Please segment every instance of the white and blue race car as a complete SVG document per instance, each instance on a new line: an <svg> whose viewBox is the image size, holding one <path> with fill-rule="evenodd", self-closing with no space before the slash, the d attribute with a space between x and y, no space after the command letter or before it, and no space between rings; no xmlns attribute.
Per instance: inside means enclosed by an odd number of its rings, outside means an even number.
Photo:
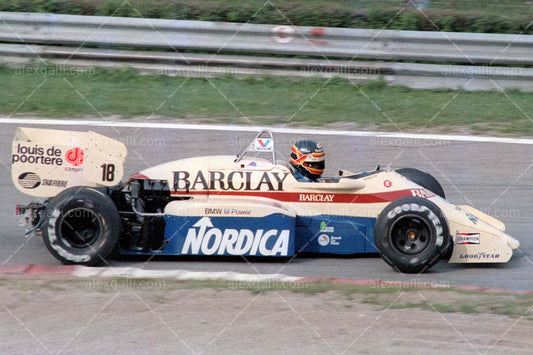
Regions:
<svg viewBox="0 0 533 355"><path fill-rule="evenodd" d="M500 263L509 261L519 242L505 233L505 227L503 223L469 206L457 206L447 201L441 186L432 176L415 169L377 170L360 174L341 170L338 176L321 179L317 182L299 182L285 165L276 164L274 141L270 131L261 131L239 155L198 157L178 160L155 166L136 173L123 182L123 164L128 151L122 143L96 133L27 128L19 128L13 141L12 162L12 180L21 192L44 199L16 209L26 215L29 226L27 233L41 231L47 248L57 259L68 264L97 265L114 253L134 255L187 255L260 257L291 257L302 254L350 254L379 253L386 262L401 272L425 272L447 254L451 263ZM261 159L258 155L270 155L270 159Z"/></svg>

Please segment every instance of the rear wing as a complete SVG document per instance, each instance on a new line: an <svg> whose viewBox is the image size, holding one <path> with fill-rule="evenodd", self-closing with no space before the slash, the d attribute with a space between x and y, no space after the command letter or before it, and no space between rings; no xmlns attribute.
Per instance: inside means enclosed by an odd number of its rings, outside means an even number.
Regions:
<svg viewBox="0 0 533 355"><path fill-rule="evenodd" d="M91 131L85 132L29 128L22 128L18 127L12 145L11 169L13 182L19 191L35 197L52 197L67 188L75 186L88 186L92 187L105 186L114 186L122 179L124 172L123 164L127 154L127 149L123 143Z"/></svg>

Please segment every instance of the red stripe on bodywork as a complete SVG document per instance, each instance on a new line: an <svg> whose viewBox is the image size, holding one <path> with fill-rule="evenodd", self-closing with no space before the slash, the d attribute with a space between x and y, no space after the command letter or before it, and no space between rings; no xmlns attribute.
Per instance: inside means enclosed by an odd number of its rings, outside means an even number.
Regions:
<svg viewBox="0 0 533 355"><path fill-rule="evenodd" d="M181 196L193 195L218 196L247 196L264 197L280 201L289 202L303 202L326 203L384 203L394 201L400 198L413 196L411 189L370 194L327 193L299 192L264 191L221 191L217 190L213 191L206 190L198 191L190 191L189 193L181 192L172 192L172 195ZM329 196L333 196L330 202ZM308 196L314 196L315 198Z"/></svg>

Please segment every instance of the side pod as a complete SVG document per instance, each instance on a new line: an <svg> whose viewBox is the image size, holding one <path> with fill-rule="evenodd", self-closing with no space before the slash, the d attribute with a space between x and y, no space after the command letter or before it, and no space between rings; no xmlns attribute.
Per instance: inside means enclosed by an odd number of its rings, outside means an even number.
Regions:
<svg viewBox="0 0 533 355"><path fill-rule="evenodd" d="M161 255L207 255L291 257L295 254L295 212L275 201L267 198L254 198L240 197L228 199L211 197L169 202L165 209L165 240L164 247L157 253Z"/></svg>

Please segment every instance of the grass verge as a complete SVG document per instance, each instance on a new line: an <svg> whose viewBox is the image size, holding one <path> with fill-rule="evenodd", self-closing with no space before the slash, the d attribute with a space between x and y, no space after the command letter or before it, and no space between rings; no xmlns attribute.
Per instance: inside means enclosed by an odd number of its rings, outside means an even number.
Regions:
<svg viewBox="0 0 533 355"><path fill-rule="evenodd" d="M79 118L117 116L125 118L138 117L145 119L164 118L227 124L290 125L323 126L329 124L347 123L356 128L389 131L451 132L455 130L467 133L533 136L533 94L516 91L496 92L471 92L448 90L415 90L402 87L390 87L381 82L358 84L342 79L299 79L266 77L260 78L247 77L243 79L227 76L210 79L200 78L169 77L161 75L139 75L133 70L114 70L92 69L81 73L50 67L39 67L20 69L0 67L0 114L12 117L36 116L66 118Z"/></svg>

